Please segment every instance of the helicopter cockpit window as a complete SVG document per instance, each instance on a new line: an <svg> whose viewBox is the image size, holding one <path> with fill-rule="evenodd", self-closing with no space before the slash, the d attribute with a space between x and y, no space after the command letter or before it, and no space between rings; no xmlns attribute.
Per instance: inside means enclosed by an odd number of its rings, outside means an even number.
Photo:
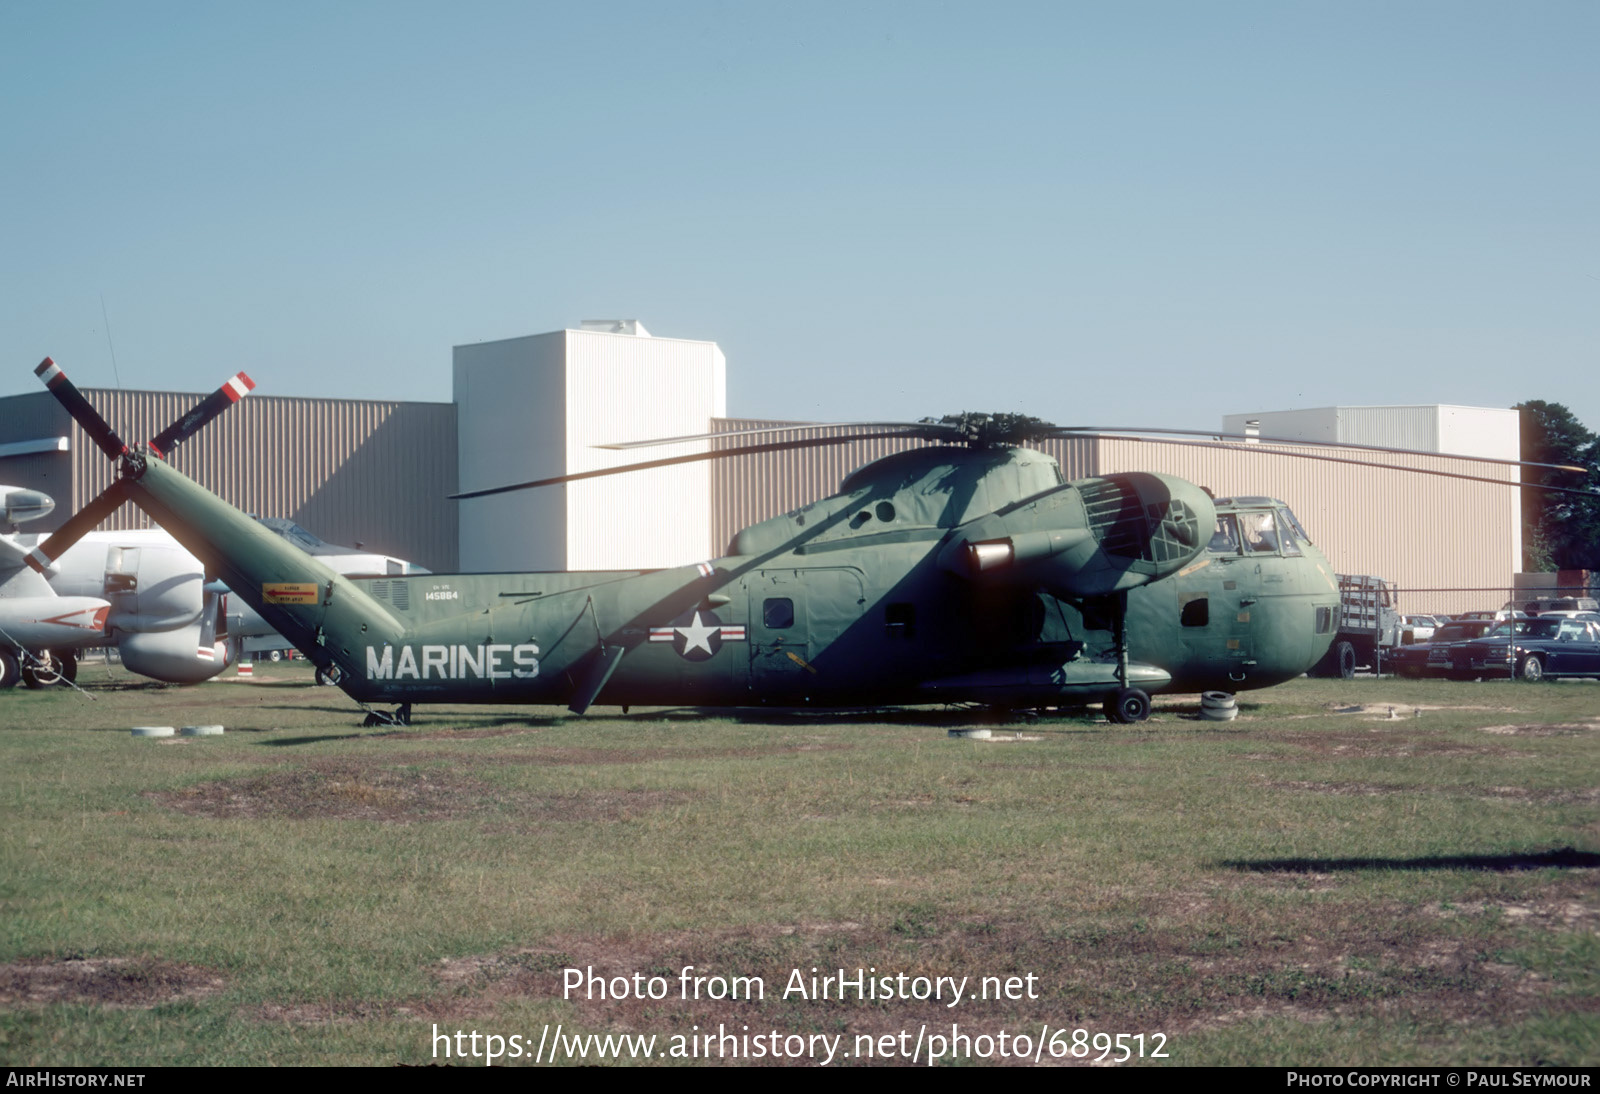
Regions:
<svg viewBox="0 0 1600 1094"><path fill-rule="evenodd" d="M1301 542L1311 543L1310 538L1299 521L1288 506L1280 506L1279 513Z"/></svg>
<svg viewBox="0 0 1600 1094"><path fill-rule="evenodd" d="M1276 523L1272 511L1239 513L1239 520L1246 547L1247 553L1276 553L1279 547Z"/></svg>
<svg viewBox="0 0 1600 1094"><path fill-rule="evenodd" d="M1229 554L1239 554L1238 532L1234 517L1230 515L1218 515L1216 527L1207 549L1212 553Z"/></svg>
<svg viewBox="0 0 1600 1094"><path fill-rule="evenodd" d="M1302 554L1296 530L1296 526L1287 509L1279 509L1278 514L1278 530L1283 554L1289 556L1298 556Z"/></svg>

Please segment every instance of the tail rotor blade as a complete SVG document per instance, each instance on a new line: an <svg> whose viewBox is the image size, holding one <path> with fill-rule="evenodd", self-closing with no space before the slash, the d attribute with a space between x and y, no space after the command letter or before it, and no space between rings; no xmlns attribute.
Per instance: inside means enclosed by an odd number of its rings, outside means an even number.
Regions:
<svg viewBox="0 0 1600 1094"><path fill-rule="evenodd" d="M151 441L149 446L152 453L164 459L178 446L220 414L253 390L255 384L242 370Z"/></svg>
<svg viewBox="0 0 1600 1094"><path fill-rule="evenodd" d="M115 461L130 450L51 358L46 357L34 371L46 385L48 389L104 453Z"/></svg>
<svg viewBox="0 0 1600 1094"><path fill-rule="evenodd" d="M27 564L41 574L48 574L53 568L56 561L87 532L91 531L127 500L128 488L126 481L119 479L68 520L46 540L24 557Z"/></svg>

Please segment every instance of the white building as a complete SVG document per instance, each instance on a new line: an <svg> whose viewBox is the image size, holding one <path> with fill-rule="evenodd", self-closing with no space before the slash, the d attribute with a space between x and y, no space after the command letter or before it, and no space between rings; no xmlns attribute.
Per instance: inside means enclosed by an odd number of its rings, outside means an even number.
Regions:
<svg viewBox="0 0 1600 1094"><path fill-rule="evenodd" d="M653 337L637 320L589 320L578 328L453 348L453 387L457 418L459 489L463 492L706 451L706 441L615 452L597 445L706 433L712 419L726 415L726 363L714 342ZM459 567L466 572L648 568L689 564L707 558L712 505L707 463L694 463L459 502Z"/></svg>
<svg viewBox="0 0 1600 1094"><path fill-rule="evenodd" d="M1297 440L1396 447L1422 451L1510 460L1520 459L1520 417L1516 410L1438 404L1317 408L1229 415L1224 417L1225 432L1245 434L1247 425L1258 424L1260 436Z"/></svg>

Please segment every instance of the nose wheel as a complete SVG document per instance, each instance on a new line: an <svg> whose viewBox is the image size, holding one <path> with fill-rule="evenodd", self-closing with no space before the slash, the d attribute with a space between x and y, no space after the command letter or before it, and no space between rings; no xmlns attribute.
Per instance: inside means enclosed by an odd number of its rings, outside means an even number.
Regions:
<svg viewBox="0 0 1600 1094"><path fill-rule="evenodd" d="M1130 724L1147 720L1151 707L1150 695L1141 689L1128 686L1129 670L1129 656L1126 632L1127 593L1121 593L1111 601L1113 630L1116 645L1117 665L1117 680L1124 686L1105 700L1104 709L1109 721L1120 724Z"/></svg>
<svg viewBox="0 0 1600 1094"><path fill-rule="evenodd" d="M1104 708L1107 719L1113 723L1130 724L1144 721L1148 718L1151 707L1150 695L1138 688L1124 688L1105 700Z"/></svg>

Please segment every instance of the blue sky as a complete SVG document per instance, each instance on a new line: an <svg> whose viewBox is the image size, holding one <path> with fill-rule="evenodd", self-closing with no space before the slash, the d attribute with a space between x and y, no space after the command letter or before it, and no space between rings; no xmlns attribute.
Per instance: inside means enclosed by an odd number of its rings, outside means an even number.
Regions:
<svg viewBox="0 0 1600 1094"><path fill-rule="evenodd" d="M591 317L638 317L656 334L719 341L728 356L732 414L819 419L912 418L970 409L1020 410L1055 420L1214 427L1225 412L1339 404L1563 402L1600 431L1600 3L1340 3L773 4L10 3L0 7L0 226L0 395L35 390L30 367L50 353L83 385L206 390L242 367L270 394L448 400L451 345L558 329Z"/></svg>

